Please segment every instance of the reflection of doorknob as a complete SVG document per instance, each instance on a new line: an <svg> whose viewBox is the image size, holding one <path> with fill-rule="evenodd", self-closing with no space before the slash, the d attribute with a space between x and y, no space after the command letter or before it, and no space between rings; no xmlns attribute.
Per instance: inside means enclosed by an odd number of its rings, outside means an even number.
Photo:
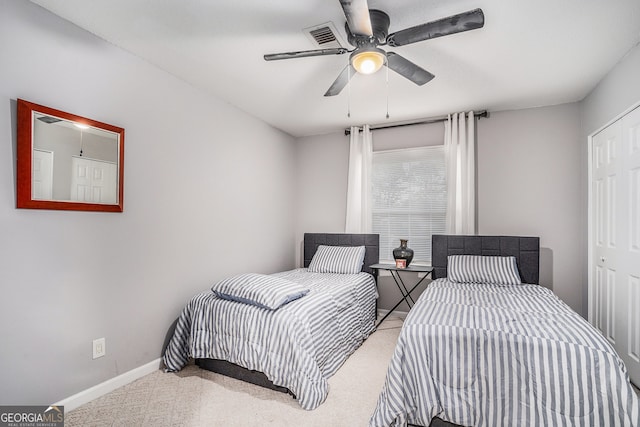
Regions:
<svg viewBox="0 0 640 427"><path fill-rule="evenodd" d="M600 261L604 263L606 260L606 258L605 257L601 257L600 260Z"/></svg>

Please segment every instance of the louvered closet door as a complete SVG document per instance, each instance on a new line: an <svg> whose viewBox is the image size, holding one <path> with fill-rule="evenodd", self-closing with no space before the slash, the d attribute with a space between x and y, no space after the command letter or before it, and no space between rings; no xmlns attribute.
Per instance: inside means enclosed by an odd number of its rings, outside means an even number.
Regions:
<svg viewBox="0 0 640 427"><path fill-rule="evenodd" d="M632 111L592 137L591 176L591 252L592 256L590 320L614 346L627 365L631 379L636 385L640 385L640 107Z"/></svg>

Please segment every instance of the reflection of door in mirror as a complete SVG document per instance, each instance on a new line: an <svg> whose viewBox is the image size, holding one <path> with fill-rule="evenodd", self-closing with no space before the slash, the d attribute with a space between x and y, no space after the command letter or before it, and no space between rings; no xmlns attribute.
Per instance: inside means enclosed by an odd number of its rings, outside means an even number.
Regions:
<svg viewBox="0 0 640 427"><path fill-rule="evenodd" d="M82 188L79 194L72 180L77 177L77 170L73 157L78 156L99 162L109 162L117 166L118 152L118 143L117 134L85 126L81 128L76 124L70 121L36 113L36 118L34 122L34 149L46 150L54 153L52 168L53 186L48 198L42 197L42 199L49 200L78 201L90 203L113 204L117 203L117 170L108 182L113 188L103 188L108 194L107 198L97 196L100 189L93 187ZM92 176L87 175L86 179L95 180ZM104 180L100 186L104 187L106 183ZM87 161L85 166L92 163ZM77 197L71 193L76 192Z"/></svg>
<svg viewBox="0 0 640 427"><path fill-rule="evenodd" d="M46 200L50 200L52 197L53 181L53 152L39 149L33 149L33 156L32 181L32 195L33 199Z"/></svg>
<svg viewBox="0 0 640 427"><path fill-rule="evenodd" d="M16 208L111 212L123 212L124 176L123 172L124 158L124 129L119 127L19 99L17 99L17 112L16 187L17 193Z"/></svg>
<svg viewBox="0 0 640 427"><path fill-rule="evenodd" d="M116 203L117 195L115 190L117 189L117 166L115 163L95 160L72 155L71 200L91 203L112 204Z"/></svg>

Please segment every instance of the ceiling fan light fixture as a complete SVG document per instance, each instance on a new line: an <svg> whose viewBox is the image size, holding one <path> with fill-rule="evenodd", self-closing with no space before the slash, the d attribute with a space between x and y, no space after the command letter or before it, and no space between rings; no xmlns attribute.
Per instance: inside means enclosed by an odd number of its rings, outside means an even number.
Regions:
<svg viewBox="0 0 640 427"><path fill-rule="evenodd" d="M372 47L370 48L361 49L352 53L350 58L351 64L358 73L365 74L372 74L378 71L384 64L386 60L386 55L384 51L377 48Z"/></svg>

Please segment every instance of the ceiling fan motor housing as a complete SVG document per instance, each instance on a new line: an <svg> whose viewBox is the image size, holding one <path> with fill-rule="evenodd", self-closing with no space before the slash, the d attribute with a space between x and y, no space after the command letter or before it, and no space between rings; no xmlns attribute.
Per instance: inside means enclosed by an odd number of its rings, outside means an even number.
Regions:
<svg viewBox="0 0 640 427"><path fill-rule="evenodd" d="M366 36L357 36L352 33L347 23L345 23L345 28L348 40L350 44L356 47L365 46L376 46L380 44L384 44L388 35L390 20L389 16L385 12L375 9L371 9L369 12L373 35L372 37Z"/></svg>

